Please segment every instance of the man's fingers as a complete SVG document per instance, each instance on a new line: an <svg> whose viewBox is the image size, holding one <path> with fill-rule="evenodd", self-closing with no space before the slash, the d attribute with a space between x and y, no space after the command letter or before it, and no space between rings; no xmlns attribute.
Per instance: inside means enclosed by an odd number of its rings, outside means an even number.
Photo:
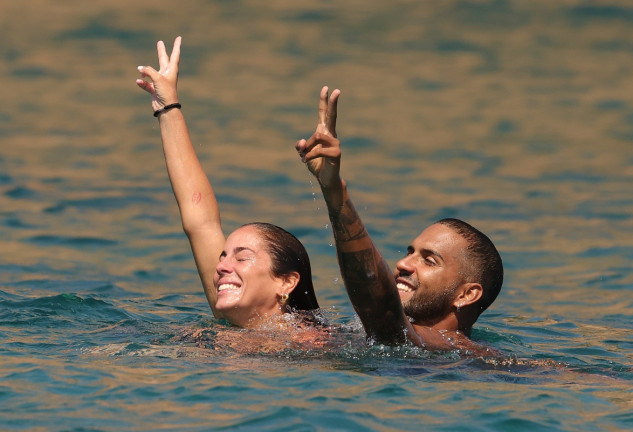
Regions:
<svg viewBox="0 0 633 432"><path fill-rule="evenodd" d="M318 124L325 124L326 120L326 116L328 107L328 92L329 90L327 86L324 86L321 90L318 111Z"/></svg>
<svg viewBox="0 0 633 432"><path fill-rule="evenodd" d="M320 144L324 147L331 148L340 148L340 141L333 137L320 133L315 133L307 140L301 140L297 142L295 147L300 154L304 155L308 153L313 150L316 146Z"/></svg>
<svg viewBox="0 0 633 432"><path fill-rule="evenodd" d="M327 147L321 146L314 148L310 151L303 155L303 161L307 162L314 159L322 157L331 158L336 158L340 157L341 152L339 147Z"/></svg>
<svg viewBox="0 0 633 432"><path fill-rule="evenodd" d="M329 99L328 104L326 119L326 123L328 130L336 136L335 132L336 128L337 113L337 109L338 99L341 93L340 89L335 89L332 93Z"/></svg>
<svg viewBox="0 0 633 432"><path fill-rule="evenodd" d="M340 147L340 141L336 138L329 135L324 134L320 133L315 133L310 139L314 138L315 142L318 143L328 145L326 146Z"/></svg>
<svg viewBox="0 0 633 432"><path fill-rule="evenodd" d="M295 149L299 152L302 150L305 145L306 141L305 139L300 139L302 140L298 140L295 145Z"/></svg>

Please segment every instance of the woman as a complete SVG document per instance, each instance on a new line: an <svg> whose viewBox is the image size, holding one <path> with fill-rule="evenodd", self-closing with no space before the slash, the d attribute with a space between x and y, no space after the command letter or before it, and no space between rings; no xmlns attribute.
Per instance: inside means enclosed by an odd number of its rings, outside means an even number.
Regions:
<svg viewBox="0 0 633 432"><path fill-rule="evenodd" d="M274 225L262 223L248 224L236 230L225 239L221 226L218 204L212 187L201 166L191 142L177 94L177 81L181 42L181 37L177 37L170 57L162 40L157 44L159 71L149 66L138 66L141 77L149 80L137 79L138 86L151 94L154 116L158 118L168 173L179 208L184 230L189 240L206 296L215 316L241 327L259 327L291 312L311 311L319 309L312 283L309 259L304 247L293 235ZM277 320L280 324L288 320Z"/></svg>

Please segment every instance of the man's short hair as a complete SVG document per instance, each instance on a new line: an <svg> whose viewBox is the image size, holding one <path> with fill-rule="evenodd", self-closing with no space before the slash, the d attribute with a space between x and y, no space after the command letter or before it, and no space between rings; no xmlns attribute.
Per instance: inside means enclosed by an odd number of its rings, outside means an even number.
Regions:
<svg viewBox="0 0 633 432"><path fill-rule="evenodd" d="M503 281L504 271L501 256L492 242L487 236L469 224L461 220L453 218L444 218L435 223L446 226L452 229L468 242L465 259L469 270L466 277L474 279L470 281L481 284L483 291L482 295L476 304L478 308L478 313L480 314L493 303L500 291Z"/></svg>

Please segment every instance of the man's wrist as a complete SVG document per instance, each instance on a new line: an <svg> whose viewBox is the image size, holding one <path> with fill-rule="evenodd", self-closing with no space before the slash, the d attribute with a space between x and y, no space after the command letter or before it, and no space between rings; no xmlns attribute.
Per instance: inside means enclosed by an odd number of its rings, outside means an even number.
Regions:
<svg viewBox="0 0 633 432"><path fill-rule="evenodd" d="M327 183L327 184L318 179L319 185L321 189L324 193L338 193L344 190L346 186L344 180L339 177L335 180Z"/></svg>
<svg viewBox="0 0 633 432"><path fill-rule="evenodd" d="M326 201L339 201L343 202L343 198L346 194L346 185L344 180L339 177L335 181L325 184L319 181L319 185Z"/></svg>

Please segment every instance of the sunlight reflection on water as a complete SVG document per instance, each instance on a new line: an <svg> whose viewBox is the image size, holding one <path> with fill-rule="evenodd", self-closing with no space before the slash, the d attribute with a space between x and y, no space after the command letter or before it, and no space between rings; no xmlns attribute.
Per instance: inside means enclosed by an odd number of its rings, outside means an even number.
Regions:
<svg viewBox="0 0 633 432"><path fill-rule="evenodd" d="M3 429L118 430L233 428L240 430L419 429L421 423L438 430L562 430L631 429L632 303L627 294L633 280L633 201L630 190L633 155L631 23L633 12L628 3L459 1L427 2L385 2L192 1L184 3L28 0L1 4L0 15L6 37L0 70L5 83L0 118L0 231L2 240L0 293ZM327 217L318 189L294 153L294 141L313 132L317 92L324 83L342 89L338 130L344 146L343 173L365 222L387 259L394 264L416 232L437 218L455 216L468 220L491 236L503 255L507 277L501 296L476 327L473 337L522 358L565 362L567 368L502 368L475 360L404 349L396 352L366 348L340 281ZM219 195L227 231L253 219L274 222L299 235L311 255L319 299L333 322L350 326L346 349L320 352L298 350L240 355L229 349L209 350L177 337L184 329L219 326L206 306L166 175L157 126L145 94L134 86L137 64L155 64L155 40L171 41L178 33L184 37L179 90L196 149Z"/></svg>

